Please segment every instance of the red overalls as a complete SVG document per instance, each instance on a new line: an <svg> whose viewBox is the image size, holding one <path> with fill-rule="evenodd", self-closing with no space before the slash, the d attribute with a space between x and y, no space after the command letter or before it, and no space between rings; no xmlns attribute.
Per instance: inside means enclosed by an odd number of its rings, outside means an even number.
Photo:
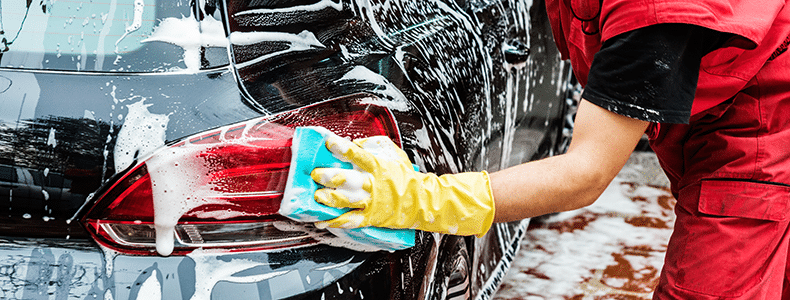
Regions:
<svg viewBox="0 0 790 300"><path fill-rule="evenodd" d="M597 0L547 0L547 7L557 45L564 58L570 59L579 82L586 83L590 64L602 41L624 32L659 23L684 23L697 25L737 35L721 49L712 52L703 58L690 124L653 124L648 131L652 146L672 184L672 191L677 199L675 230L670 240L659 284L654 294L654 299L790 299L789 255L790 191L790 53L782 54L790 41L790 6L783 0L604 0L602 4Z"/></svg>

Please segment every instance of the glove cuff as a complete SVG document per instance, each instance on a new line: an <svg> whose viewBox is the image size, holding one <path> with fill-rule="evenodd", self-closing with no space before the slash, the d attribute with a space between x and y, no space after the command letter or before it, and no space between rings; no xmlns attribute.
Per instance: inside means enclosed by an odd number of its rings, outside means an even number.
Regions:
<svg viewBox="0 0 790 300"><path fill-rule="evenodd" d="M434 214L442 221L434 222L430 227L438 226L438 232L444 232L457 235L470 235L483 236L491 228L494 217L494 205L489 176L486 171L480 172L470 172L454 174L447 174L439 176L434 200L438 209Z"/></svg>
<svg viewBox="0 0 790 300"><path fill-rule="evenodd" d="M493 193L488 172L486 171L481 171L484 182L484 189L486 196L483 202L487 203L489 208L486 212L485 217L482 222L481 227L479 232L475 234L477 238L482 238L489 230L493 223L495 215L495 203L493 197Z"/></svg>

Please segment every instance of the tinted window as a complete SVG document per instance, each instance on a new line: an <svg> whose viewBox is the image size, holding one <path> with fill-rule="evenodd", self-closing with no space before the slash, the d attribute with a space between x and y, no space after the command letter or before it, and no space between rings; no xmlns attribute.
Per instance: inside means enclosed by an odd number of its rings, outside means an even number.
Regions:
<svg viewBox="0 0 790 300"><path fill-rule="evenodd" d="M27 169L31 175L33 179L34 185L38 186L55 187L64 187L64 178L60 174L48 172L45 177L45 173L41 171L37 170Z"/></svg>
<svg viewBox="0 0 790 300"><path fill-rule="evenodd" d="M0 181L5 182L17 182L17 175L15 169L12 167L4 166L0 166Z"/></svg>
<svg viewBox="0 0 790 300"><path fill-rule="evenodd" d="M4 51L0 59L0 67L15 68L81 71L142 72L160 72L186 69L190 62L198 61L194 70L224 63L215 59L218 50L227 57L224 45L205 46L199 28L210 26L210 32L220 31L220 36L224 37L221 22L198 22L194 17L189 1L141 0L93 0L45 1L1 1L0 20L2 32L0 36L0 51ZM208 59L206 53L212 53L212 59Z"/></svg>
<svg viewBox="0 0 790 300"><path fill-rule="evenodd" d="M30 173L33 180L33 184L37 186L43 186L44 184L44 178L43 174L39 171L35 170L32 170L28 169L27 171Z"/></svg>

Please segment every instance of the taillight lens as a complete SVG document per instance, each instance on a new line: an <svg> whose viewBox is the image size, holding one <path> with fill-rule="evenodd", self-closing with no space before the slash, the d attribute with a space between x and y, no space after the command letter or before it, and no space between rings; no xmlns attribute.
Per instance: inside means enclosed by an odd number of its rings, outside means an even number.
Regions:
<svg viewBox="0 0 790 300"><path fill-rule="evenodd" d="M296 126L323 126L338 134L352 139L377 135L387 135L399 144L401 140L390 110L370 103L377 98L366 94L359 94L328 101L280 114L228 126L187 138L165 149L160 150L134 167L102 194L81 221L99 243L114 250L129 254L153 254L156 249L162 255L183 254L197 248L220 248L234 251L253 249L278 249L309 245L317 242L308 232L280 229L293 227L289 220L277 214L290 165L292 136Z"/></svg>

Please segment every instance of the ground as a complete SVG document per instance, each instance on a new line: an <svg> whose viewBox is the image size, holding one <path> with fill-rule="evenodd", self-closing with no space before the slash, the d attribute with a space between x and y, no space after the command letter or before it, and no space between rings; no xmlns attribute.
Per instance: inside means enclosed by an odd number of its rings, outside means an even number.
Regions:
<svg viewBox="0 0 790 300"><path fill-rule="evenodd" d="M635 152L624 168L595 204L579 210L533 219L513 264L494 298L499 300L522 299L530 300L549 299L597 300L608 299L650 299L658 280L668 241L674 222L673 210L675 202L668 189L669 183L660 168L654 154L650 152Z"/></svg>

